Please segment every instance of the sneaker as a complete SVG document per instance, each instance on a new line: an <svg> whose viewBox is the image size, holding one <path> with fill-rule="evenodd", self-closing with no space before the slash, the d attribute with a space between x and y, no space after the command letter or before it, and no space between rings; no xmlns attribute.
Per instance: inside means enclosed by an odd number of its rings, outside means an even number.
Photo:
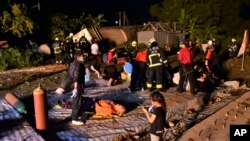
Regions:
<svg viewBox="0 0 250 141"><path fill-rule="evenodd" d="M146 90L143 88L140 90L143 92Z"/></svg>
<svg viewBox="0 0 250 141"><path fill-rule="evenodd" d="M57 90L55 92L56 94L61 95L63 94L64 90L63 88L57 88Z"/></svg>
<svg viewBox="0 0 250 141"><path fill-rule="evenodd" d="M82 121L72 120L72 124L77 125L79 126L84 124Z"/></svg>

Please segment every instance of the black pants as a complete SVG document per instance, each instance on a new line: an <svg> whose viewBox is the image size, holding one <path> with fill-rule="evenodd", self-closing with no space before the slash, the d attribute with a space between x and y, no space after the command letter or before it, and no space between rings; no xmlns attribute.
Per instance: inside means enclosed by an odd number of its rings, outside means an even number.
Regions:
<svg viewBox="0 0 250 141"><path fill-rule="evenodd" d="M134 63L133 68L131 79L130 86L130 88L132 91L136 89L137 86L139 89L144 88L145 90L146 86L146 83L145 85L146 79L147 64L144 62L138 61Z"/></svg>
<svg viewBox="0 0 250 141"><path fill-rule="evenodd" d="M172 80L172 76L170 72L168 71L171 70L167 67L164 67L163 70L163 86L164 88L168 88L171 87L172 83L173 83Z"/></svg>
<svg viewBox="0 0 250 141"><path fill-rule="evenodd" d="M55 60L57 64L60 63L61 65L62 61L62 53L61 52L59 53L55 53Z"/></svg>
<svg viewBox="0 0 250 141"><path fill-rule="evenodd" d="M180 78L179 82L178 91L184 91L184 87L183 85L186 78L187 78L190 84L190 92L193 94L195 94L195 81L194 76L193 72L194 73L193 69L192 64L180 64Z"/></svg>
<svg viewBox="0 0 250 141"><path fill-rule="evenodd" d="M72 112L71 114L72 120L78 120L78 116L79 117L83 118L83 105L82 107L83 103L83 99L82 94L84 93L84 89L82 88L81 87L78 91L77 96L73 98L72 103Z"/></svg>
<svg viewBox="0 0 250 141"><path fill-rule="evenodd" d="M66 64L70 64L71 63L73 59L71 58L70 53L65 53L64 56L64 63Z"/></svg>
<svg viewBox="0 0 250 141"><path fill-rule="evenodd" d="M152 87L153 81L155 77L156 81L156 88L158 89L162 89L163 76L162 75L162 66L158 66L154 67L150 67L148 68L148 72L146 73L148 73L147 88L151 89Z"/></svg>

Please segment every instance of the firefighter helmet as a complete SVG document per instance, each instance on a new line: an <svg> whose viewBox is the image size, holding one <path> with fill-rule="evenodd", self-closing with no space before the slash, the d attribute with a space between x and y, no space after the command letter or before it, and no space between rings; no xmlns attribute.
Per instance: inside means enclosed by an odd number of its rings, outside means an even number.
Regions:
<svg viewBox="0 0 250 141"><path fill-rule="evenodd" d="M136 41L132 41L132 44L131 42L132 47L136 47L137 46L137 42Z"/></svg>
<svg viewBox="0 0 250 141"><path fill-rule="evenodd" d="M236 42L236 39L234 38L232 38L232 42Z"/></svg>
<svg viewBox="0 0 250 141"><path fill-rule="evenodd" d="M155 38L151 38L149 41L150 44L156 41Z"/></svg>

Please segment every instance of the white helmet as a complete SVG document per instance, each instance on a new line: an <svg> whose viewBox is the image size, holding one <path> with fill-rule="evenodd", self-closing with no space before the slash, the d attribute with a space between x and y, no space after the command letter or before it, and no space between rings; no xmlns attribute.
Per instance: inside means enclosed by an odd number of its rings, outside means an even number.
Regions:
<svg viewBox="0 0 250 141"><path fill-rule="evenodd" d="M59 41L59 38L57 37L56 36L55 41Z"/></svg>
<svg viewBox="0 0 250 141"><path fill-rule="evenodd" d="M70 38L73 37L73 33L70 33L69 36Z"/></svg>
<svg viewBox="0 0 250 141"><path fill-rule="evenodd" d="M211 46L213 44L212 40L208 40L207 44Z"/></svg>
<svg viewBox="0 0 250 141"><path fill-rule="evenodd" d="M236 39L234 38L232 38L232 42L236 42Z"/></svg>

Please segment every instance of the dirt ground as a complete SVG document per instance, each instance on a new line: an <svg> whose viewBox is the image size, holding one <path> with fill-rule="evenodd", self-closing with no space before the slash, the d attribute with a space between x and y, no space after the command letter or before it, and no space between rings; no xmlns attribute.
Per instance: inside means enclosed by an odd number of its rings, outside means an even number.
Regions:
<svg viewBox="0 0 250 141"><path fill-rule="evenodd" d="M66 66L64 65L46 65L48 66L43 66L31 68L27 68L18 70L11 70L3 72L0 72L0 96L3 97L7 92L11 92L17 96L17 97L21 97L31 95L33 91L39 84L48 91L50 91L56 89L65 75L66 73Z"/></svg>

